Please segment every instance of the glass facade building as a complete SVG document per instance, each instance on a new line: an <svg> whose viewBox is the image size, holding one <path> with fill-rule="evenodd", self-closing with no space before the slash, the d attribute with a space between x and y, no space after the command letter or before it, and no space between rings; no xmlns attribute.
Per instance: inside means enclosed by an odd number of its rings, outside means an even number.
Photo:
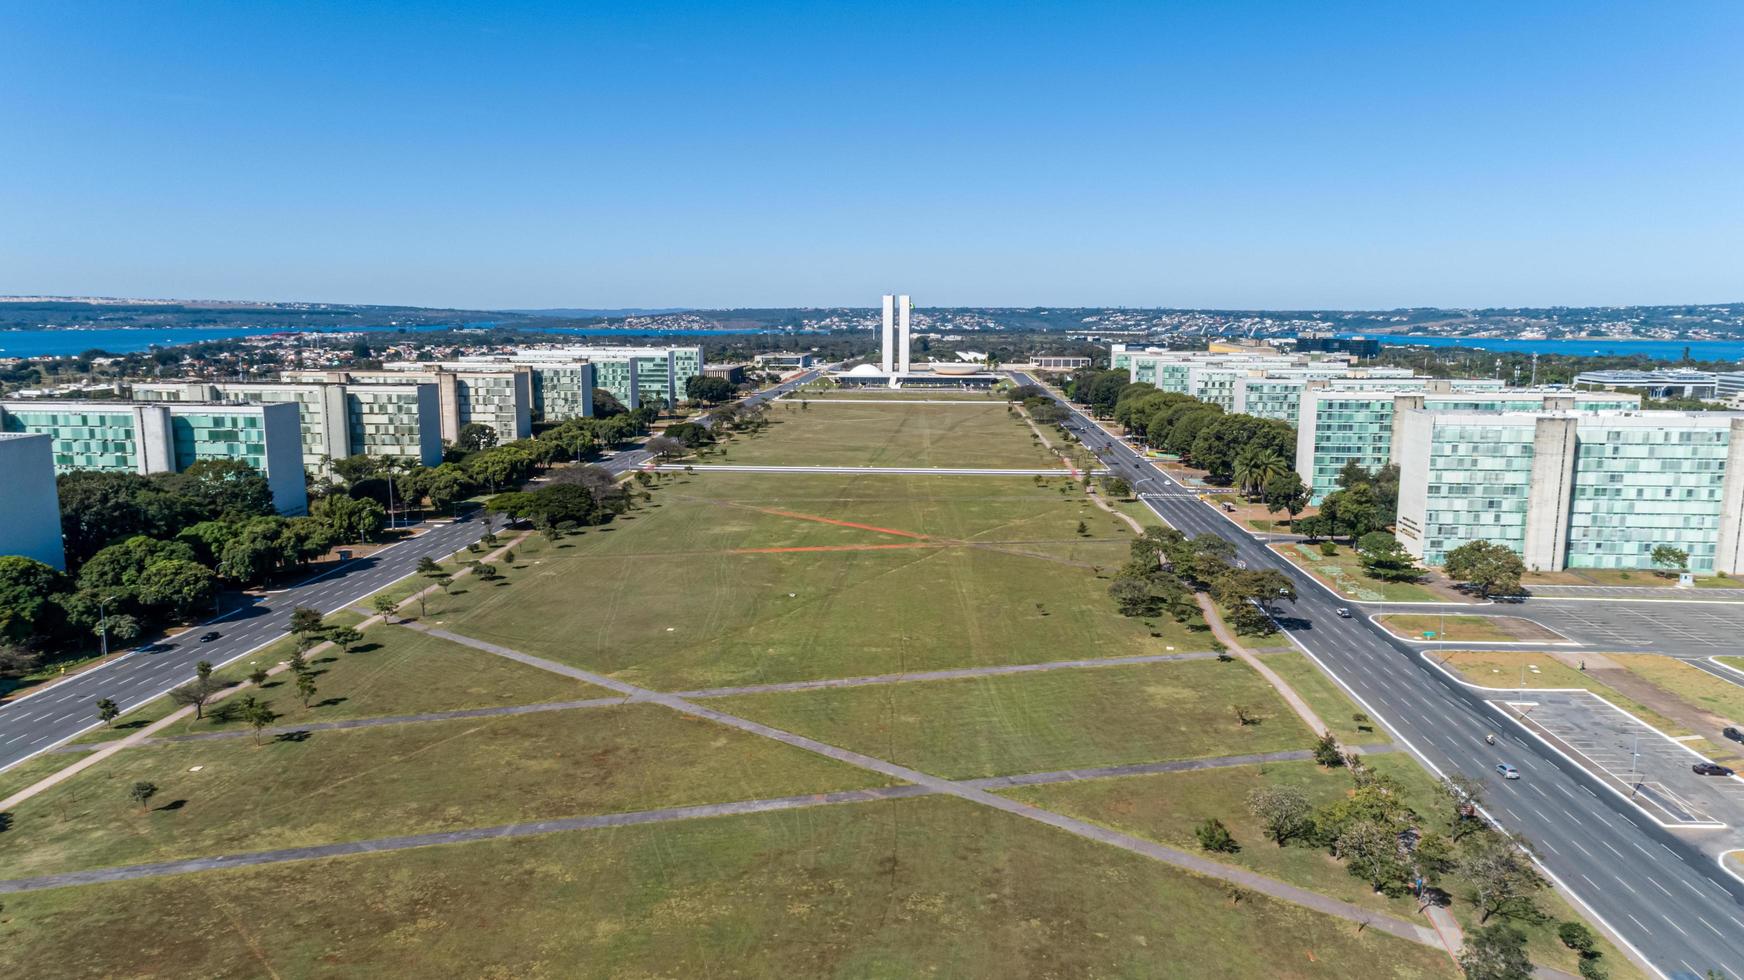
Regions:
<svg viewBox="0 0 1744 980"><path fill-rule="evenodd" d="M1416 409L1404 413L1398 536L1406 548L1429 564L1440 564L1454 548L1481 539L1519 552L1529 570L1653 568L1653 549L1665 544L1687 552L1689 571L1736 573L1744 558L1739 526L1744 514L1744 416L1736 413L1520 411L1464 412Z"/></svg>
<svg viewBox="0 0 1744 980"><path fill-rule="evenodd" d="M298 409L303 465L312 475L329 473L331 461L358 454L398 458L428 466L439 465L442 453L437 391L433 384L353 384L262 382L214 383L191 381L134 384L130 395L139 402L219 401L242 404L292 404Z"/></svg>
<svg viewBox="0 0 1744 980"><path fill-rule="evenodd" d="M142 473L179 472L200 460L238 460L261 472L268 479L277 509L284 514L306 513L307 501L303 472L299 419L295 407L288 405L240 405L208 402L165 404L88 401L0 401L0 431L48 435L56 473L88 470Z"/></svg>

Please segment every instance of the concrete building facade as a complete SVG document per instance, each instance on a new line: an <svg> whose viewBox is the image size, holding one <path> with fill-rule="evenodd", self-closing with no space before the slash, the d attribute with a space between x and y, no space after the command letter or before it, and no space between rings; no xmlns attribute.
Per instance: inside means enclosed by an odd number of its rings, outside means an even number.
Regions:
<svg viewBox="0 0 1744 980"><path fill-rule="evenodd" d="M1338 473L1351 460L1370 470L1400 462L1398 428L1403 411L1414 409L1466 412L1559 409L1584 412L1617 411L1639 408L1638 395L1607 392L1578 392L1565 389L1502 389L1499 382L1487 379L1463 380L1417 379L1372 389L1365 380L1341 380L1306 386L1301 397L1297 427L1296 469L1309 489L1314 504L1336 489Z"/></svg>
<svg viewBox="0 0 1744 980"><path fill-rule="evenodd" d="M504 356L509 363L530 364L588 362L596 367L593 385L609 393L627 408L634 409L647 402L672 407L685 399L689 379L705 374L706 361L701 346L570 346L545 350L523 350Z"/></svg>
<svg viewBox="0 0 1744 980"><path fill-rule="evenodd" d="M264 382L215 383L188 381L133 384L131 392L134 401L221 402L248 404L290 403L298 407L304 468L314 475L329 473L332 461L355 455L390 457L428 466L439 465L442 455L439 396L436 384L372 384Z"/></svg>
<svg viewBox="0 0 1744 980"><path fill-rule="evenodd" d="M293 515L308 511L298 410L291 404L159 403L30 400L0 402L0 431L40 433L50 437L54 469L58 474L83 470L132 472L142 474L180 472L201 459L240 459L263 474L272 490L275 508L282 514Z"/></svg>
<svg viewBox="0 0 1744 980"><path fill-rule="evenodd" d="M64 571L65 563L52 441L50 435L37 433L0 432L0 555L22 555Z"/></svg>
<svg viewBox="0 0 1744 980"><path fill-rule="evenodd" d="M1688 551L1690 571L1738 573L1744 568L1744 413L1523 411L1464 412L1411 409L1403 412L1398 538L1411 553L1430 564L1440 564L1451 550L1477 539L1504 545L1520 554L1528 570L1651 568L1653 548L1666 544Z"/></svg>
<svg viewBox="0 0 1744 980"><path fill-rule="evenodd" d="M345 385L395 385L428 384L436 388L440 439L453 443L464 426L478 422L495 430L499 444L530 437L533 405L532 368L522 365L482 366L446 366L409 362L380 370L285 371L283 382L315 382Z"/></svg>
<svg viewBox="0 0 1744 980"><path fill-rule="evenodd" d="M881 342L881 369L886 374L908 374L911 370L911 311L910 296L885 294L882 299Z"/></svg>

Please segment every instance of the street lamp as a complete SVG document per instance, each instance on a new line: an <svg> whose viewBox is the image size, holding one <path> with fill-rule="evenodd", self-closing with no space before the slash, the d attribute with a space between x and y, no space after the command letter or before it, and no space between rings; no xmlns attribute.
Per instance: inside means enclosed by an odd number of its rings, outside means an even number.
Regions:
<svg viewBox="0 0 1744 980"><path fill-rule="evenodd" d="M98 599L100 614L100 645L102 657L106 658L108 653L107 633L106 602L113 601L118 597L111 596Z"/></svg>

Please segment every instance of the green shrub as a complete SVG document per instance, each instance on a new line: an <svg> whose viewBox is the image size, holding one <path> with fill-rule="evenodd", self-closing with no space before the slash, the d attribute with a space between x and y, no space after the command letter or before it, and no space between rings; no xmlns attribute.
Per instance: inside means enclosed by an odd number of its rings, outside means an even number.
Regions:
<svg viewBox="0 0 1744 980"><path fill-rule="evenodd" d="M1220 853L1233 853L1239 851L1240 847L1224 825L1217 818L1211 818L1198 825L1195 834L1202 848L1208 851Z"/></svg>
<svg viewBox="0 0 1744 980"><path fill-rule="evenodd" d="M1337 547L1332 541L1322 541L1318 546L1321 554L1328 557L1337 555Z"/></svg>

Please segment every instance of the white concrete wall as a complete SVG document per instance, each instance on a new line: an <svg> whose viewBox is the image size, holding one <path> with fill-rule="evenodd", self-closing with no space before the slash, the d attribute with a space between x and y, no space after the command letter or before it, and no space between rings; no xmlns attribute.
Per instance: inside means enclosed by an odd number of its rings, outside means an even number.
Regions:
<svg viewBox="0 0 1744 980"><path fill-rule="evenodd" d="M48 434L0 433L0 555L21 555L62 570L65 566L51 438Z"/></svg>

